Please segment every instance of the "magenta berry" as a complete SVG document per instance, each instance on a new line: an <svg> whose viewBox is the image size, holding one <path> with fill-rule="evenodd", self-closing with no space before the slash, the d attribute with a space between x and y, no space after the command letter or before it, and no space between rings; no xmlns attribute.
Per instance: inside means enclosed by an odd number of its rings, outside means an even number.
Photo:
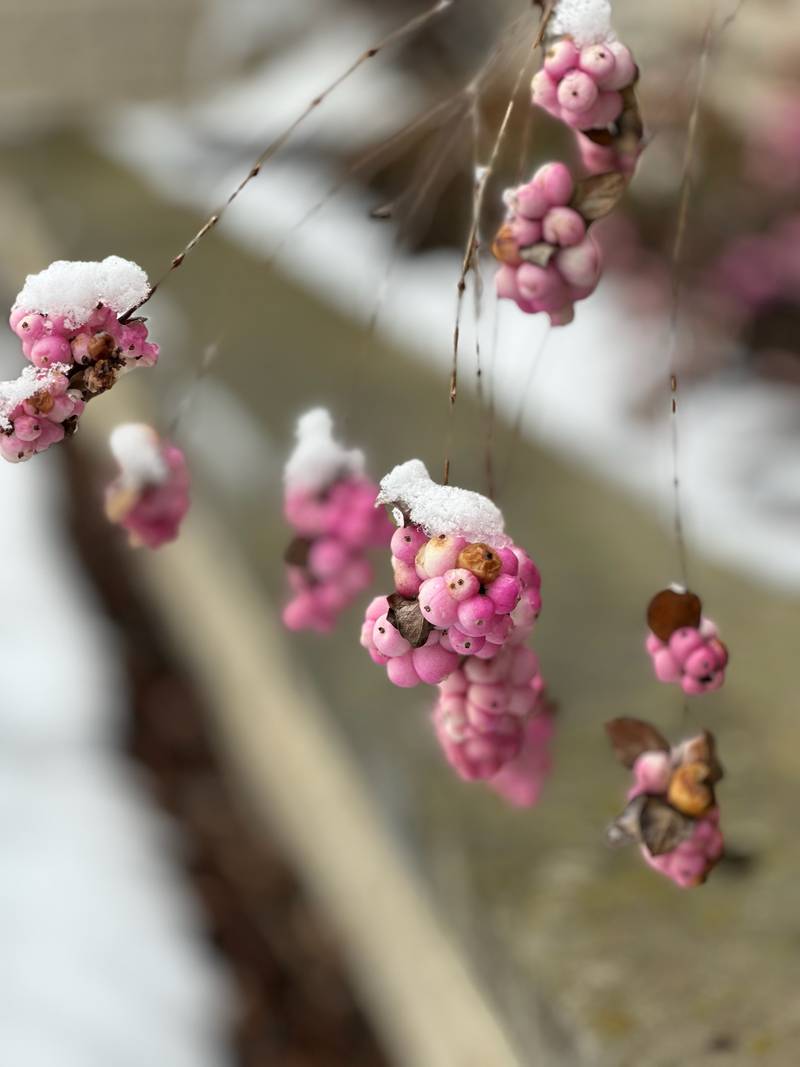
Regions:
<svg viewBox="0 0 800 1067"><path fill-rule="evenodd" d="M459 604L451 595L448 583L444 576L427 579L421 584L418 596L418 601L424 617L433 625L444 630L455 622L458 617Z"/></svg>
<svg viewBox="0 0 800 1067"><path fill-rule="evenodd" d="M478 594L459 604L457 613L459 629L465 633L475 636L484 636L495 614L495 608L491 599L485 595Z"/></svg>

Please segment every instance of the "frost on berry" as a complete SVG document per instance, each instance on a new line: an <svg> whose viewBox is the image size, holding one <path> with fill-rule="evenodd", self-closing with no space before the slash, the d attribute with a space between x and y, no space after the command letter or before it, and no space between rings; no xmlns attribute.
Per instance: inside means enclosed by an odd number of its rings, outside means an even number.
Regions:
<svg viewBox="0 0 800 1067"><path fill-rule="evenodd" d="M158 346L148 341L148 333L144 318L119 321L126 311L145 298L150 289L144 270L131 262L112 255L101 262L57 261L36 275L29 275L12 308L9 323L21 342L23 356L31 362L16 381L0 384L0 449L4 457L13 462L24 460L73 434L87 401L113 387L121 375L136 366L153 366L158 358Z"/></svg>
<svg viewBox="0 0 800 1067"><path fill-rule="evenodd" d="M110 437L111 450L119 466L119 473L106 489L105 508L107 519L127 530L131 547L157 548L177 538L181 524L189 508L189 476L184 454L177 446L159 436L153 428L145 424L124 424L115 428Z"/></svg>
<svg viewBox="0 0 800 1067"><path fill-rule="evenodd" d="M284 474L284 515L296 534L285 554L288 581L293 595L282 611L284 624L291 630L331 631L338 615L370 585L374 574L366 553L369 548L388 545L392 532L392 525L383 511L374 507L379 487L364 474L365 463L362 451L345 449L333 436L333 421L328 410L317 408L306 413L297 421L297 443L286 464Z"/></svg>
<svg viewBox="0 0 800 1067"><path fill-rule="evenodd" d="M613 843L638 842L643 857L650 866L682 888L694 887L703 883L722 855L723 845L715 787L723 775L713 736L708 730L671 747L657 729L640 720L620 717L605 725L615 751L623 764L632 770L634 780L628 792L626 808L609 828L609 838Z"/></svg>

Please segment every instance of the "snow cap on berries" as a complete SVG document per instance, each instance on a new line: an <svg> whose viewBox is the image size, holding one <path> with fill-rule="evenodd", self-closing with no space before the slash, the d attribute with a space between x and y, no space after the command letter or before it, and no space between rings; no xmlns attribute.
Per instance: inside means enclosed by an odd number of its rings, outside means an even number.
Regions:
<svg viewBox="0 0 800 1067"><path fill-rule="evenodd" d="M394 504L404 511L411 523L423 529L429 536L440 535L464 538L468 541L487 543L499 548L511 543L505 532L503 514L492 501L478 493L451 486L442 486L432 480L423 461L413 459L397 466L382 479L376 504Z"/></svg>
<svg viewBox="0 0 800 1067"><path fill-rule="evenodd" d="M297 443L285 466L284 481L288 491L319 492L342 478L363 475L365 468L365 458L363 452L357 449L349 450L333 438L333 420L329 410L320 407L308 411L298 419L296 430Z"/></svg>
<svg viewBox="0 0 800 1067"><path fill-rule="evenodd" d="M120 480L129 488L136 489L163 484L169 476L169 469L165 460L159 435L151 426L141 423L125 423L114 428L109 439L110 449L120 468Z"/></svg>
<svg viewBox="0 0 800 1067"><path fill-rule="evenodd" d="M18 406L40 392L47 391L49 386L68 373L69 365L55 364L44 370L31 366L24 367L17 379L0 382L0 429L8 430L12 425L11 415Z"/></svg>
<svg viewBox="0 0 800 1067"><path fill-rule="evenodd" d="M112 255L101 261L55 261L39 273L28 275L24 286L17 296L14 307L52 317L63 317L72 327L85 323L100 302L119 315L142 302L147 297L150 288L148 278L143 269L134 262Z"/></svg>
<svg viewBox="0 0 800 1067"><path fill-rule="evenodd" d="M596 43L614 38L611 23L611 3L607 0L558 0L547 27L548 36L570 35L578 47Z"/></svg>

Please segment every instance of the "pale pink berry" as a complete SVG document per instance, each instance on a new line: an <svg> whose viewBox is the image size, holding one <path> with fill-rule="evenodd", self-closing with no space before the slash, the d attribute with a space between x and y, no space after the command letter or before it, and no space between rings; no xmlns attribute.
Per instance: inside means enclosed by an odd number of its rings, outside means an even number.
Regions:
<svg viewBox="0 0 800 1067"><path fill-rule="evenodd" d="M558 106L557 83L546 68L541 68L534 76L531 83L532 101L534 105L551 111Z"/></svg>
<svg viewBox="0 0 800 1067"><path fill-rule="evenodd" d="M458 568L447 571L443 576L450 596L459 603L470 598L479 592L480 584L479 580L475 574L463 568Z"/></svg>
<svg viewBox="0 0 800 1067"><path fill-rule="evenodd" d="M404 563L413 565L418 551L428 540L425 534L416 526L408 525L395 530L391 539L390 546L392 555Z"/></svg>
<svg viewBox="0 0 800 1067"><path fill-rule="evenodd" d="M347 547L341 540L331 537L317 539L312 545L309 552L308 565L311 572L320 579L328 578L338 573L343 568L349 557L349 552Z"/></svg>
<svg viewBox="0 0 800 1067"><path fill-rule="evenodd" d="M396 591L406 598L412 599L417 596L422 582L413 563L407 563L393 555L391 561Z"/></svg>
<svg viewBox="0 0 800 1067"><path fill-rule="evenodd" d="M513 218L509 224L511 233L519 248L526 248L539 242L542 237L542 224L537 220L526 218L520 215Z"/></svg>
<svg viewBox="0 0 800 1067"><path fill-rule="evenodd" d="M513 202L517 213L529 220L541 220L551 205L544 189L532 181L521 186L515 191Z"/></svg>
<svg viewBox="0 0 800 1067"><path fill-rule="evenodd" d="M562 38L549 46L545 54L544 63L544 69L554 78L560 80L570 71L578 66L581 53L570 38Z"/></svg>
<svg viewBox="0 0 800 1067"><path fill-rule="evenodd" d="M568 284L578 286L587 286L594 285L599 277L601 265L600 252L598 247L591 236L587 236L580 244L560 250L556 255L555 262L557 269Z"/></svg>
<svg viewBox="0 0 800 1067"><path fill-rule="evenodd" d="M559 162L550 162L540 167L534 175L533 182L536 188L541 190L547 201L548 207L566 205L572 197L574 186L573 179L568 167L564 164Z"/></svg>
<svg viewBox="0 0 800 1067"><path fill-rule="evenodd" d="M549 748L554 728L552 715L542 713L531 717L525 727L521 749L516 757L505 764L488 783L491 788L513 806L523 808L533 807L540 798L544 783L552 768L552 759Z"/></svg>
<svg viewBox="0 0 800 1067"><path fill-rule="evenodd" d="M500 615L510 614L518 603L522 590L520 579L510 575L501 573L495 580L487 586L486 593L493 603L495 611Z"/></svg>
<svg viewBox="0 0 800 1067"><path fill-rule="evenodd" d="M587 74L579 70L573 70L566 74L559 83L557 93L558 101L562 108L569 112L576 113L586 112L593 106L598 97L598 88L593 79Z"/></svg>
<svg viewBox="0 0 800 1067"><path fill-rule="evenodd" d="M420 551L418 558L418 566L422 568L426 577L431 578L443 575L446 571L455 568L458 555L467 543L463 537L452 537L444 535L439 535L429 539Z"/></svg>
<svg viewBox="0 0 800 1067"><path fill-rule="evenodd" d="M447 651L438 645L425 645L412 651L413 666L420 680L428 684L434 685L441 682L458 667L459 657L456 653Z"/></svg>
<svg viewBox="0 0 800 1067"><path fill-rule="evenodd" d="M375 648L383 655L392 658L405 655L411 648L410 644L388 620L387 616L383 614L376 619L373 626L372 639Z"/></svg>
<svg viewBox="0 0 800 1067"><path fill-rule="evenodd" d="M669 752L651 751L641 754L635 761L632 769L635 781L635 788L637 792L656 795L666 793L672 772L672 762Z"/></svg>
<svg viewBox="0 0 800 1067"><path fill-rule="evenodd" d="M45 368L58 363L70 363L72 360L69 342L63 337L56 335L42 335L34 342L30 351L30 360L36 367Z"/></svg>
<svg viewBox="0 0 800 1067"><path fill-rule="evenodd" d="M443 575L425 580L420 587L418 597L419 605L424 617L433 625L439 628L444 629L457 621L459 603L451 596L447 581Z"/></svg>
<svg viewBox="0 0 800 1067"><path fill-rule="evenodd" d="M521 296L517 282L517 274L516 269L503 263L500 267L495 276L495 285L497 296L502 299L510 299L516 301L520 300Z"/></svg>
<svg viewBox="0 0 800 1067"><path fill-rule="evenodd" d="M565 206L551 208L543 220L542 229L543 239L549 243L561 246L571 246L579 244L584 238L586 234L586 224L581 215L573 209Z"/></svg>
<svg viewBox="0 0 800 1067"><path fill-rule="evenodd" d="M478 594L459 604L458 609L458 628L468 635L483 636L487 630L495 614L494 604L488 596Z"/></svg>
<svg viewBox="0 0 800 1067"><path fill-rule="evenodd" d="M616 66L615 56L610 48L603 44L588 45L581 49L579 60L579 68L589 75L594 81L599 83L603 78L607 78L615 72Z"/></svg>
<svg viewBox="0 0 800 1067"><path fill-rule="evenodd" d="M18 309L11 313L10 322L12 329L20 339L35 342L45 331L45 321L43 316Z"/></svg>
<svg viewBox="0 0 800 1067"><path fill-rule="evenodd" d="M626 88L635 81L637 70L636 65L630 50L620 42L615 41L603 46L612 52L615 60L614 69L608 74L598 80L598 85L601 90L619 91Z"/></svg>
<svg viewBox="0 0 800 1067"><path fill-rule="evenodd" d="M449 644L453 651L462 656L470 656L474 655L482 649L485 643L485 638L483 637L466 634L455 626L452 626L448 629L447 636Z"/></svg>
<svg viewBox="0 0 800 1067"><path fill-rule="evenodd" d="M530 263L523 263L517 271L517 281L521 295L526 299L534 302L543 310L547 310L546 305L551 304L555 307L561 307L566 297L566 291L563 280L558 270L551 264L544 268Z"/></svg>
<svg viewBox="0 0 800 1067"><path fill-rule="evenodd" d="M411 651L402 656L389 659L386 668L388 678L395 685L401 688L411 688L420 684L420 677L415 669Z"/></svg>
<svg viewBox="0 0 800 1067"><path fill-rule="evenodd" d="M517 576L519 569L519 560L511 547L505 547L498 550L497 553L501 561L502 573L509 574L513 576Z"/></svg>
<svg viewBox="0 0 800 1067"><path fill-rule="evenodd" d="M703 637L698 630L692 627L683 627L673 632L668 643L669 653L678 665L682 668L690 656L704 645Z"/></svg>

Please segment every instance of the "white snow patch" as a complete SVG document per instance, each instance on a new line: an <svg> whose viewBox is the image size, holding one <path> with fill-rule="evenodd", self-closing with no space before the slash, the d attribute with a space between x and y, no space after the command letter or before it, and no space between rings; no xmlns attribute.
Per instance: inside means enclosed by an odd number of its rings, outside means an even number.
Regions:
<svg viewBox="0 0 800 1067"><path fill-rule="evenodd" d="M53 364L49 368L41 369L34 366L26 366L16 379L0 382L0 429L10 429L10 416L14 409L20 404L45 388L54 381L56 377L67 374L70 368L65 364Z"/></svg>
<svg viewBox="0 0 800 1067"><path fill-rule="evenodd" d="M421 527L430 536L442 534L465 537L468 541L487 543L496 547L502 547L511 542L505 533L503 514L492 501L478 493L452 486L444 486L432 481L424 463L416 458L397 466L382 479L376 504L400 504L408 512L411 522Z"/></svg>
<svg viewBox="0 0 800 1067"><path fill-rule="evenodd" d="M611 3L607 0L560 0L551 17L548 27L548 36L570 35L579 47L607 40L613 37L611 22Z"/></svg>
<svg viewBox="0 0 800 1067"><path fill-rule="evenodd" d="M85 323L98 303L102 302L119 315L144 300L149 291L149 280L143 269L134 262L112 255L101 261L56 261L39 273L28 275L24 287L17 296L14 307L50 316L64 316L71 327Z"/></svg>
<svg viewBox="0 0 800 1067"><path fill-rule="evenodd" d="M328 487L341 477L362 475L365 468L365 456L359 449L348 450L333 437L333 418L326 408L314 408L298 418L296 430L297 443L285 466L284 479L286 487L291 490L318 492Z"/></svg>
<svg viewBox="0 0 800 1067"><path fill-rule="evenodd" d="M141 423L124 423L114 428L109 437L110 449L120 467L122 481L128 486L134 489L163 484L167 479L169 471L162 454L160 436L151 426Z"/></svg>

